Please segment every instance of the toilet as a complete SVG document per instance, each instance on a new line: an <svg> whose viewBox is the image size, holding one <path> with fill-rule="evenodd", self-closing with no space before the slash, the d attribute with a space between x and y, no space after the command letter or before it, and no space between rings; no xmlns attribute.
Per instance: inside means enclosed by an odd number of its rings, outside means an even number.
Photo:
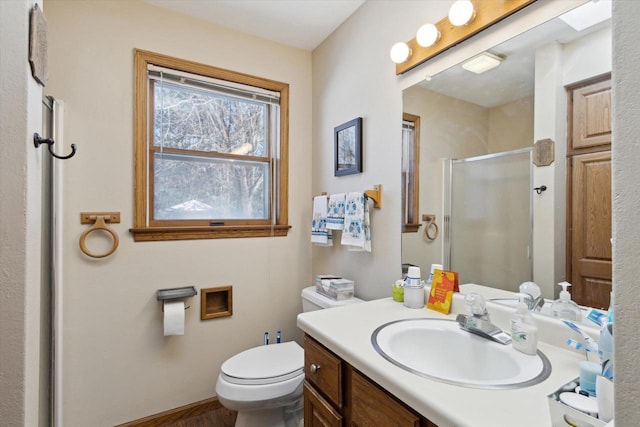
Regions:
<svg viewBox="0 0 640 427"><path fill-rule="evenodd" d="M222 364L216 385L216 392L219 402L228 409L238 411L235 427L298 427L302 425L303 409L304 352L302 348L294 341L251 348L231 357ZM358 297L340 301L333 300L317 293L314 286L302 290L303 311L305 312L362 302Z"/></svg>

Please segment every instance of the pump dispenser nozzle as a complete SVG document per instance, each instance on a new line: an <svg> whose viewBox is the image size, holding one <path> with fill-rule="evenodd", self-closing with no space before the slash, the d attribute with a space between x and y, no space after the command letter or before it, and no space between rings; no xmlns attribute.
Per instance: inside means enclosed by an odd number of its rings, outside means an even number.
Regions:
<svg viewBox="0 0 640 427"><path fill-rule="evenodd" d="M565 281L557 284L562 287L562 291L560 293L560 299L564 301L570 300L571 298L570 294L567 289L567 287L573 286L568 282Z"/></svg>
<svg viewBox="0 0 640 427"><path fill-rule="evenodd" d="M581 311L579 307L575 302L571 300L571 296L567 288L572 285L566 281L558 284L564 289L560 292L559 299L554 302L551 307L552 315L559 318L572 321L581 321Z"/></svg>

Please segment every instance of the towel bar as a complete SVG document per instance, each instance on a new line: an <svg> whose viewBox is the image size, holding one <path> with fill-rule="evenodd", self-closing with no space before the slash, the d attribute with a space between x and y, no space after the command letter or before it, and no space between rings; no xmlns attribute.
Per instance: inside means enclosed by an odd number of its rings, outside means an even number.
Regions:
<svg viewBox="0 0 640 427"><path fill-rule="evenodd" d="M374 208L380 209L382 206L382 185L380 184L378 185L374 185L374 188L369 190L365 190L364 194L367 198L371 199L374 203ZM327 192L322 192L319 196L328 196Z"/></svg>
<svg viewBox="0 0 640 427"><path fill-rule="evenodd" d="M366 190L365 192L365 196L373 200L374 204L374 208L380 209L382 206L382 185L380 184L378 185L374 185L374 188L371 190Z"/></svg>

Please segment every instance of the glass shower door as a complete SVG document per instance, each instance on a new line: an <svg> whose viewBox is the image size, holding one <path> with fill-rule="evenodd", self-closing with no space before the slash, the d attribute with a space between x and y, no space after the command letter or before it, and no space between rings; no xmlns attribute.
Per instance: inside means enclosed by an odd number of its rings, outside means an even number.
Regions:
<svg viewBox="0 0 640 427"><path fill-rule="evenodd" d="M460 284L473 283L517 292L520 283L532 280L532 225L531 148L501 153L450 161L448 198L449 216L448 245L450 270L459 272Z"/></svg>

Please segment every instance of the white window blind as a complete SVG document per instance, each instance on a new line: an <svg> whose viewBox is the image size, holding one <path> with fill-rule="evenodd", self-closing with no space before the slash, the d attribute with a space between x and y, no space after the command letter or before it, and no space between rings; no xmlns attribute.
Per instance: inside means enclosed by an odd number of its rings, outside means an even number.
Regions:
<svg viewBox="0 0 640 427"><path fill-rule="evenodd" d="M232 96L244 99L251 99L269 103L279 105L280 93L257 87L223 80L201 75L194 74L149 64L148 67L148 78L158 81L165 81L186 86L217 92L228 96Z"/></svg>

